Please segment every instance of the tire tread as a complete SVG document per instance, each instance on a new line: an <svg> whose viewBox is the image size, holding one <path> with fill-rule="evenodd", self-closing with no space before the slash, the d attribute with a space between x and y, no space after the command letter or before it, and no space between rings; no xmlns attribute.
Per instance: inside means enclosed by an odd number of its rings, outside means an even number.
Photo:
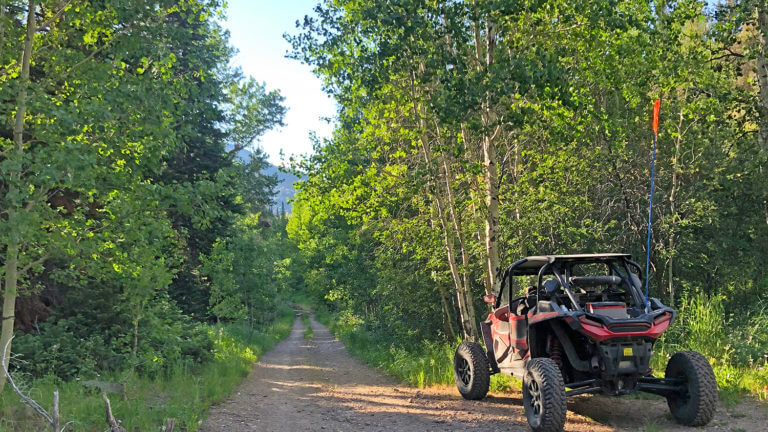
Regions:
<svg viewBox="0 0 768 432"><path fill-rule="evenodd" d="M459 391L464 398L470 400L479 400L485 398L489 390L490 382L490 366L484 349L478 344L474 342L462 342L457 349L454 358L454 377ZM462 356L470 362L472 366L472 379L469 389L464 389L458 376L455 369L455 360L457 356Z"/></svg>
<svg viewBox="0 0 768 432"><path fill-rule="evenodd" d="M679 410L676 412L673 408L670 396L667 397L668 403L670 410L677 421L682 424L689 426L703 426L710 422L714 415L717 407L718 395L718 389L715 377L711 366L706 358L700 353L693 351L682 351L675 354L670 360L667 369L668 371L672 362L681 362L680 367L690 370L697 381L697 402L692 410Z"/></svg>
<svg viewBox="0 0 768 432"><path fill-rule="evenodd" d="M536 432L557 432L563 430L565 422L567 410L565 387L561 372L558 366L552 359L546 358L535 358L530 361L528 365L529 371L542 377L549 382L544 385L540 385L540 390L542 394L543 411L544 415L540 426L536 428L531 428Z"/></svg>

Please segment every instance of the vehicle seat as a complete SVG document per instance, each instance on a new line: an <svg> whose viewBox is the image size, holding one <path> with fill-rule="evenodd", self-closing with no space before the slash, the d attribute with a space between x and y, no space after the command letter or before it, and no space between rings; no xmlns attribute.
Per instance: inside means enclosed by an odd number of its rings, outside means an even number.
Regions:
<svg viewBox="0 0 768 432"><path fill-rule="evenodd" d="M510 309L509 304L498 309L493 312L497 319L504 321L507 321L509 318L509 311Z"/></svg>
<svg viewBox="0 0 768 432"><path fill-rule="evenodd" d="M511 313L518 316L523 315L527 312L528 307L526 303L528 298L524 297L521 297L514 300L510 303L510 309Z"/></svg>
<svg viewBox="0 0 768 432"><path fill-rule="evenodd" d="M526 289L525 302L524 300L526 312L535 306L537 301L536 288L535 286L530 286Z"/></svg>
<svg viewBox="0 0 768 432"><path fill-rule="evenodd" d="M550 297L559 291L560 291L560 285L557 280L552 278L548 278L543 282L542 286L545 293L545 296Z"/></svg>

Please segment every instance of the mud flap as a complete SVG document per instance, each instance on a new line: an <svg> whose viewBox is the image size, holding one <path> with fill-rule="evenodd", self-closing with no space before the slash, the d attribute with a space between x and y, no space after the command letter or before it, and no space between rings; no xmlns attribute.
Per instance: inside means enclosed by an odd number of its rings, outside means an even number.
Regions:
<svg viewBox="0 0 768 432"><path fill-rule="evenodd" d="M486 356L490 365L491 369L493 373L499 373L500 371L493 350L493 345L491 331L491 325L490 321L485 321L480 323L481 331L482 335L486 348Z"/></svg>
<svg viewBox="0 0 768 432"><path fill-rule="evenodd" d="M527 318L524 314L519 316L510 316L511 338L511 342L517 352L527 352L529 347L527 339L528 333L528 325Z"/></svg>

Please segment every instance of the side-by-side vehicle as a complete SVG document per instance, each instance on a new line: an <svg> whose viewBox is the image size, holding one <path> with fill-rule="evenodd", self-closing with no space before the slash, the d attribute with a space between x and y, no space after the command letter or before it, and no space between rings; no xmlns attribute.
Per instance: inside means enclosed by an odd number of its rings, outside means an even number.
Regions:
<svg viewBox="0 0 768 432"><path fill-rule="evenodd" d="M515 261L504 273L499 294L484 296L493 309L481 326L485 349L476 342L464 342L457 348L454 360L454 376L459 391L464 398L475 400L484 398L488 392L490 375L497 373L510 374L523 380L523 407L531 428L537 432L562 431L566 420L566 398L573 395L595 393L619 396L641 391L666 397L670 411L678 423L691 426L705 425L712 419L717 403L717 386L711 366L700 353L689 351L677 352L669 360L663 377L656 377L649 366L654 343L673 321L676 311L654 298L646 299L642 292L642 270L627 254L605 254L532 256ZM522 297L512 298L512 292L525 293Z"/></svg>

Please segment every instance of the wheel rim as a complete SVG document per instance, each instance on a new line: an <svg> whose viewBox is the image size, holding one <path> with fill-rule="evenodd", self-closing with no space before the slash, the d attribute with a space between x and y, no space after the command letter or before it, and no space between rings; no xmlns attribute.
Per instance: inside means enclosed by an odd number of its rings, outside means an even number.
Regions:
<svg viewBox="0 0 768 432"><path fill-rule="evenodd" d="M457 361L456 367L457 373L463 385L468 386L471 381L471 371L469 363L466 359L460 357Z"/></svg>
<svg viewBox="0 0 768 432"><path fill-rule="evenodd" d="M681 391L677 393L677 397L672 399L671 403L678 407L684 406L690 402L690 378L688 374L685 370L681 370L677 371L672 371L674 372L668 375L672 378L682 379L682 387Z"/></svg>
<svg viewBox="0 0 768 432"><path fill-rule="evenodd" d="M538 418L542 412L542 407L541 392L539 384L535 379L531 379L528 383L527 388L530 398L531 411L534 416Z"/></svg>

